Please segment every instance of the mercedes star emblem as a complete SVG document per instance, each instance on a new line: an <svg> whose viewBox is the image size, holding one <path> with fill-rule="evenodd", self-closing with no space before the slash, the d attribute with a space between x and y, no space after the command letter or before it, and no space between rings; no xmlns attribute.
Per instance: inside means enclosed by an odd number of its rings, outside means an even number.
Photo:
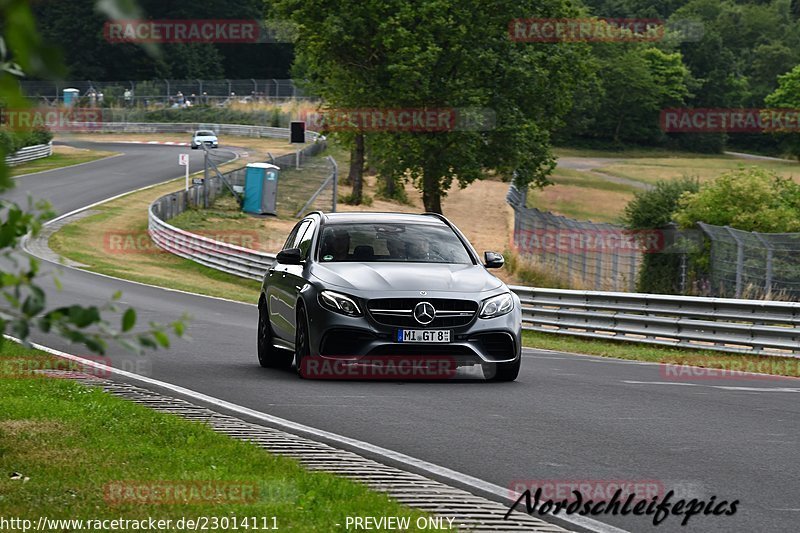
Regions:
<svg viewBox="0 0 800 533"><path fill-rule="evenodd" d="M434 307L431 303L427 302L419 302L415 307L413 313L414 317L419 324L424 325L430 324L434 320L436 312Z"/></svg>

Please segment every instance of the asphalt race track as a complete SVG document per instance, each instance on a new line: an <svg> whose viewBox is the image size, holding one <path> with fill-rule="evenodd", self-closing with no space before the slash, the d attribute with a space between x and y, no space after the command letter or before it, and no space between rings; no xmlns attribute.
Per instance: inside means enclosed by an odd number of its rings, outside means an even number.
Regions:
<svg viewBox="0 0 800 533"><path fill-rule="evenodd" d="M710 379L689 381L665 376L657 365L526 349L519 381L505 385L469 380L446 382L344 382L299 380L291 371L260 369L255 354L257 312L253 306L158 289L64 268L60 276L64 291L49 290L50 304L104 302L117 289L123 290L123 301L139 310L140 321L170 322L187 310L194 317L188 329L191 341L176 341L172 350L157 352L140 361L116 347L110 355L120 367L270 414L395 450L506 487L515 480L590 481L622 481L659 484L685 498L740 500L735 516L694 516L684 528L680 517L670 516L655 529L650 516L594 516L596 520L632 531L797 531L800 512L797 487L800 476L800 379ZM59 214L183 173L176 160L181 149L156 145L96 144L95 148L125 153L118 157L17 179L17 188L5 197L24 201L26 194L50 200ZM50 336L34 335L34 341L79 355L81 350ZM201 169L203 152L191 151L192 172Z"/></svg>

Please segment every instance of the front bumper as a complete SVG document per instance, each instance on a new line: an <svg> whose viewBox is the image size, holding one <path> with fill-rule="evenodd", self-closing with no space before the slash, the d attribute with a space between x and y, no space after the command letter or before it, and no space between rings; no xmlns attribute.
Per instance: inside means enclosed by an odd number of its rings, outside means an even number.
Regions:
<svg viewBox="0 0 800 533"><path fill-rule="evenodd" d="M315 295L308 295L306 306L308 312L311 355L334 360L352 360L360 358L401 357L423 358L428 357L453 359L460 366L488 363L512 362L521 356L521 312L518 298L514 295L515 305L511 313L495 318L485 319L475 316L467 325L452 327L432 327L416 326L412 329L448 329L451 333L451 343L397 343L398 327L388 326L377 322L367 310L362 317L351 317L330 311L319 304ZM455 296L463 300L464 295Z"/></svg>

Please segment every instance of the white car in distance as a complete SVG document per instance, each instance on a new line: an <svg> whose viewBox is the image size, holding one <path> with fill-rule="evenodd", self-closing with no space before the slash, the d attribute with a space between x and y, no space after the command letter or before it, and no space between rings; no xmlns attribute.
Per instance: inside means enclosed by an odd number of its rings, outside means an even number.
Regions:
<svg viewBox="0 0 800 533"><path fill-rule="evenodd" d="M216 135L213 131L207 130L199 130L194 133L192 138L191 147L193 149L197 149L203 144L212 148L218 148L218 139Z"/></svg>

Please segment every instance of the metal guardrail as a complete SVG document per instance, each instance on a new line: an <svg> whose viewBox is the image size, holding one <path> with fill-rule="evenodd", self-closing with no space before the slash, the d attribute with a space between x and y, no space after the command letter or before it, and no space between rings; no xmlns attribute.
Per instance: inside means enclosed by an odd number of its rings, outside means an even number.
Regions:
<svg viewBox="0 0 800 533"><path fill-rule="evenodd" d="M609 292L546 289L512 286L512 290L519 295L523 306L523 328L531 330L601 339L611 339L688 348L697 348L760 355L776 355L800 357L800 304L788 302Z"/></svg>
<svg viewBox="0 0 800 533"><path fill-rule="evenodd" d="M261 281L267 269L274 263L275 255L245 248L236 245L224 243L179 229L160 219L154 208L158 204L151 204L149 211L148 224L150 237L156 244L164 250L214 269L245 278Z"/></svg>
<svg viewBox="0 0 800 533"><path fill-rule="evenodd" d="M52 141L45 144L30 146L21 149L5 158L6 165L11 166L15 166L27 162L50 156L53 152Z"/></svg>

